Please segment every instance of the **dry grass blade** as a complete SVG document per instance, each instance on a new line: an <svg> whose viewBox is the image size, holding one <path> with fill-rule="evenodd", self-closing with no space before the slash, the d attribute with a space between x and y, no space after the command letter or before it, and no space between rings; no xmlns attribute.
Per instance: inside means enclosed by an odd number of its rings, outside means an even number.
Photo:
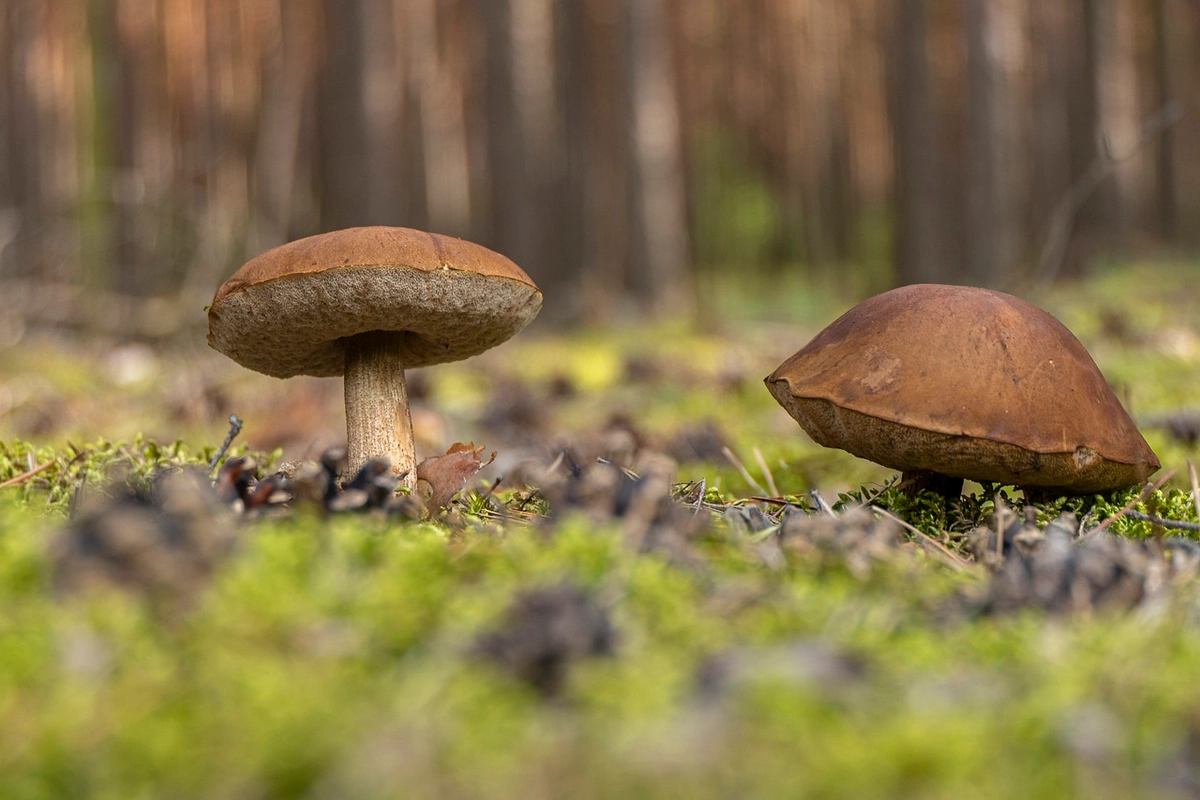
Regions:
<svg viewBox="0 0 1200 800"><path fill-rule="evenodd" d="M1154 484L1147 484L1139 495L1133 498L1120 510L1115 514L1105 519L1094 528L1081 536L1079 540L1084 541L1093 538L1118 519L1128 514L1134 505L1145 500L1172 478L1178 469L1173 468L1164 473Z"/></svg>
<svg viewBox="0 0 1200 800"><path fill-rule="evenodd" d="M1193 462L1189 458L1188 465L1189 477L1192 488L1192 497L1197 513L1197 519L1200 520L1200 481L1198 481L1196 468Z"/></svg>
<svg viewBox="0 0 1200 800"><path fill-rule="evenodd" d="M566 450L560 450L553 462L546 467L542 475L543 482L555 475L566 459Z"/></svg>
<svg viewBox="0 0 1200 800"><path fill-rule="evenodd" d="M895 522L917 536L919 542L924 546L927 551L944 563L957 571L967 571L969 562L922 531L881 507L870 505L870 510Z"/></svg>
<svg viewBox="0 0 1200 800"><path fill-rule="evenodd" d="M48 469L56 463L53 459L36 466L29 470L6 481L0 483L0 489L7 488L18 485Z"/></svg>
<svg viewBox="0 0 1200 800"><path fill-rule="evenodd" d="M747 483L760 495L769 493L764 487L756 481L733 451L727 446L722 446L722 452Z"/></svg>
<svg viewBox="0 0 1200 800"><path fill-rule="evenodd" d="M780 493L771 471L760 449L756 445L753 450L756 459L762 471L768 487L773 497L779 497Z"/></svg>

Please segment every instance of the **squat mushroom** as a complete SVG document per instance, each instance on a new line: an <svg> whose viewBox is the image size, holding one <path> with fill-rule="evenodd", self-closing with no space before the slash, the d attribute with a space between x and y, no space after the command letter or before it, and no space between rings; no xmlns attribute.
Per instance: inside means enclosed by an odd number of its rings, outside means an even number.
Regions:
<svg viewBox="0 0 1200 800"><path fill-rule="evenodd" d="M949 495L961 492L962 478L1072 493L1104 492L1142 482L1161 465L1087 352L1066 327L1048 313L1012 295L976 288L936 285L910 285L870 298L837 319L765 380L769 391L817 443L849 452L930 483Z"/></svg>
<svg viewBox="0 0 1200 800"><path fill-rule="evenodd" d="M352 475L370 458L385 457L410 489L415 486L414 448L404 375L405 369L461 360L484 351L510 338L536 316L543 302L540 290L516 264L499 254L467 241L404 228L367 227L342 230L297 240L268 251L246 263L218 289L208 313L208 344L244 366L273 377L344 375L349 467Z"/></svg>

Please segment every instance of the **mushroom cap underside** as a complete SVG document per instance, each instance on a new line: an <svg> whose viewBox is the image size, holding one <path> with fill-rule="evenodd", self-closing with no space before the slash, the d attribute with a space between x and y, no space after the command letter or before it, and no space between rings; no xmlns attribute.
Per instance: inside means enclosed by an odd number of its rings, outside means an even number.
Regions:
<svg viewBox="0 0 1200 800"><path fill-rule="evenodd" d="M405 367L418 367L459 360L478 354L510 338L535 317L541 307L542 293L516 264L499 254L473 243L409 229L376 227L349 229L297 240L264 253L244 265L218 291L209 310L208 344L246 367L275 377L343 375L344 365L343 338L373 331L402 332Z"/></svg>
<svg viewBox="0 0 1200 800"><path fill-rule="evenodd" d="M1072 472L1107 470L1103 463L1132 467L1107 471L1134 479L1106 487L1131 484L1155 471L1160 463L1082 345L1053 315L1009 294L967 287L914 284L879 295L858 305L834 322L766 379L769 390L815 440L899 469L929 469L976 479L1068 488ZM999 458L1021 467L1019 471L1003 468L997 476L984 474ZM1090 490L1096 480L1079 476L1080 491ZM907 441L904 457L895 455L897 438ZM920 465L912 462L922 447L929 451ZM1061 466L1052 470L1045 466L1052 455ZM970 455L947 459L952 450ZM906 439L897 428L916 431Z"/></svg>

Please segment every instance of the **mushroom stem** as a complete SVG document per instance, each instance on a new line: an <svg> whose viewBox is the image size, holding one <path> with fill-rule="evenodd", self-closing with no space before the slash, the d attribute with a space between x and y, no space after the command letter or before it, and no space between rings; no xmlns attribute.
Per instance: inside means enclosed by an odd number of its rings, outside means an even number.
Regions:
<svg viewBox="0 0 1200 800"><path fill-rule="evenodd" d="M959 498L963 490L964 479L946 475L937 472L920 470L903 471L900 486L909 496L914 496L921 491L930 491L940 495L948 501Z"/></svg>
<svg viewBox="0 0 1200 800"><path fill-rule="evenodd" d="M395 475L403 475L401 485L413 490L416 484L414 443L405 381L402 344L405 333L399 332L372 331L345 339L345 363L344 386L348 444L348 467L351 475L355 475L367 461L373 458L387 458Z"/></svg>

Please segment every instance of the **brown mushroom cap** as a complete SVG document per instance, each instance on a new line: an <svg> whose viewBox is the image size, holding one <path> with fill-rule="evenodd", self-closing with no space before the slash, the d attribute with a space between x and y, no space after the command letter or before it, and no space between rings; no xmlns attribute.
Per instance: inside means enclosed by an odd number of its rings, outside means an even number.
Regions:
<svg viewBox="0 0 1200 800"><path fill-rule="evenodd" d="M770 391L815 441L902 471L929 471L963 478L1075 492L1107 491L1141 482L1160 467L1158 460L1080 342L1052 315L1015 296L976 288L936 285L910 285L870 298L837 319L765 380Z"/></svg>
<svg viewBox="0 0 1200 800"><path fill-rule="evenodd" d="M218 289L208 313L208 344L246 367L271 376L341 376L346 362L342 339L370 331L404 331L403 360L406 368L456 361L478 354L510 338L536 316L542 304L541 292L521 268L501 254L463 240L405 228L367 227L335 231L294 241L265 252L244 265Z"/></svg>

